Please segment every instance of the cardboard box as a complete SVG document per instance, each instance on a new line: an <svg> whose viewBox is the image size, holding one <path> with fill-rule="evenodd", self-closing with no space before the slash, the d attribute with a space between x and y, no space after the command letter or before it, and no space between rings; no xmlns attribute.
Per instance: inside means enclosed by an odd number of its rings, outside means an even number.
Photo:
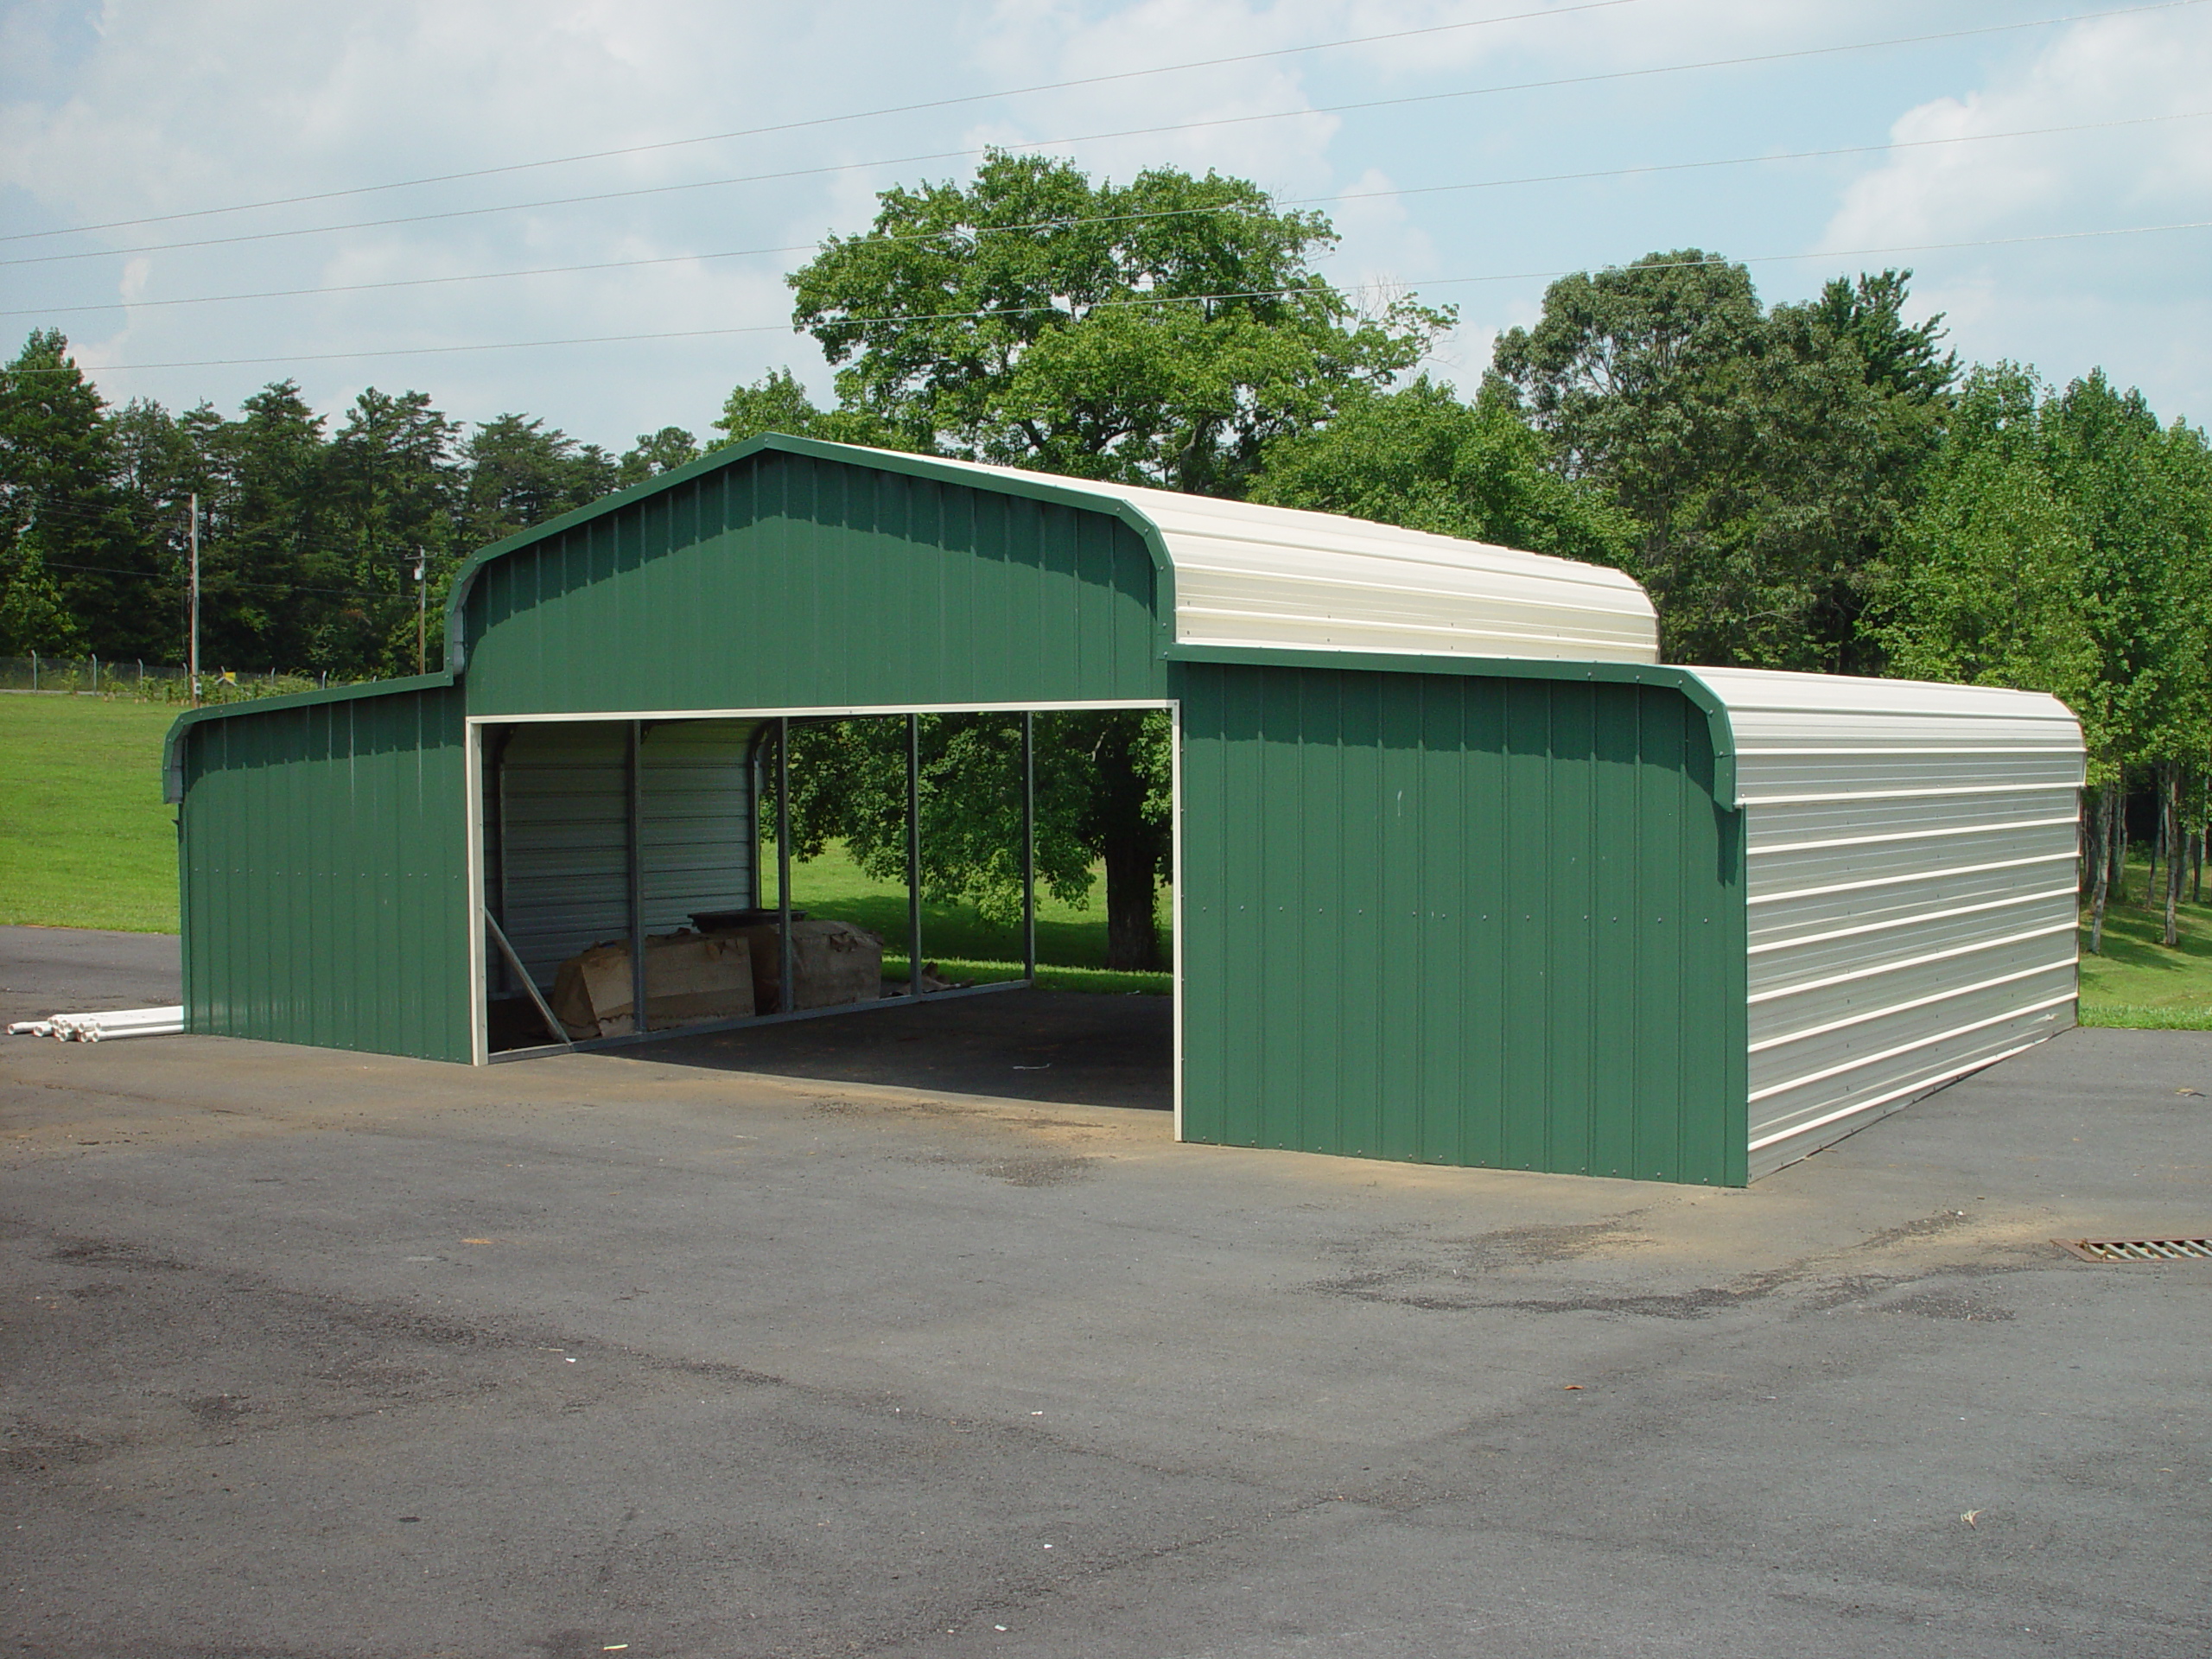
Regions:
<svg viewBox="0 0 2212 1659"><path fill-rule="evenodd" d="M646 1028L658 1031L705 1021L750 1017L756 1011L754 969L748 941L739 934L700 935L687 931L645 940ZM633 979L628 941L595 945L561 964L551 1001L554 1011L573 1039L633 1033Z"/></svg>
<svg viewBox="0 0 2212 1659"><path fill-rule="evenodd" d="M872 932L844 921L795 918L792 926L793 969L797 991L791 1008L799 1010L877 1000L881 995L883 941ZM779 926L772 920L764 925L749 925L709 937L743 938L749 945L752 956L754 1004L763 1013L785 1010L779 986L781 966Z"/></svg>

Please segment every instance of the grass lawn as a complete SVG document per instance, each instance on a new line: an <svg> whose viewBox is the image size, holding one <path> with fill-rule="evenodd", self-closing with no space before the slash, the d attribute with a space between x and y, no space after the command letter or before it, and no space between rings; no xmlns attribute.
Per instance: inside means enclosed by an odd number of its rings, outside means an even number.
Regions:
<svg viewBox="0 0 2212 1659"><path fill-rule="evenodd" d="M2142 903L2148 871L2139 859L2130 865L2127 886L2130 901L2108 903L2101 956L2089 955L2086 909L2081 935L2081 1020L2083 1025L2147 1028L2212 1029L2212 905L2183 903L2179 909L2180 944L2172 950L2163 945L2163 909Z"/></svg>
<svg viewBox="0 0 2212 1659"><path fill-rule="evenodd" d="M130 700L0 692L0 922L173 933L178 926L175 810L162 800L161 759L163 739L178 711L174 706Z"/></svg>
<svg viewBox="0 0 2212 1659"><path fill-rule="evenodd" d="M877 882L860 870L840 846L832 844L819 859L793 864L792 905L813 916L853 922L885 939L887 968L898 974L907 970L909 905L904 884ZM1103 916L1103 874L1099 871L1086 910L1074 910L1039 891L1037 934L1040 982L1057 989L1168 994L1170 976L1105 970L1106 926ZM1001 928L985 921L972 906L926 903L923 908L922 937L925 961L936 963L942 976L957 980L994 980L1020 976L1023 944L1019 926ZM1163 953L1169 948L1170 898L1163 887L1158 899ZM765 845L767 902L774 903L773 842Z"/></svg>

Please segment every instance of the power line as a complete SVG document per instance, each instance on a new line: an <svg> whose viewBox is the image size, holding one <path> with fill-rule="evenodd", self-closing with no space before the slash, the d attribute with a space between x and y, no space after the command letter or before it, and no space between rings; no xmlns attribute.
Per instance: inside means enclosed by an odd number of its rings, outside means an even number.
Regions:
<svg viewBox="0 0 2212 1659"><path fill-rule="evenodd" d="M2153 3L1922 35L1581 75L1164 124L1036 141L1033 149L1392 107L1403 107L1515 92L1623 81L1683 73L1801 60L2022 31L2076 22L2200 5L2208 0L2153 0ZM391 216L373 220L0 260L0 268L258 242L603 202L987 155L990 147L969 147L858 162L850 162L432 213Z"/></svg>
<svg viewBox="0 0 2212 1659"><path fill-rule="evenodd" d="M289 583L261 582L213 575L202 578L205 585L226 588L241 588L370 599L413 599L413 594L398 590L385 591L314 587ZM118 575L156 582L180 583L186 579L178 573L58 563L41 559L41 566L44 570Z"/></svg>
<svg viewBox="0 0 2212 1659"><path fill-rule="evenodd" d="M2212 110L2194 111L2024 130L1676 162L1639 164L1620 168L1339 194L1325 197L1288 199L1278 206L1294 207L1325 203L1582 181L1874 154L1960 144L2072 134L2207 118ZM0 310L0 317L55 315L75 312L223 303L374 291L553 275L575 274L812 251L819 244L800 244L530 269L168 299L140 299ZM960 234L990 235L1244 212L1242 203L1140 213L1058 218L1012 225L868 236L869 242L933 241Z"/></svg>
<svg viewBox="0 0 2212 1659"><path fill-rule="evenodd" d="M345 198L810 129L889 116L926 111L995 100L1357 46L1388 42L1519 22L1545 19L1639 3L1641 0L1587 0L1581 3L1169 65L776 124L768 125L317 193L53 230L0 235L0 244Z"/></svg>
<svg viewBox="0 0 2212 1659"><path fill-rule="evenodd" d="M129 372L221 366L257 366L726 337L750 334L798 332L792 324L777 323L529 340L374 349L246 358L95 365L93 372ZM1692 268L1700 264L1745 264L1834 259L1839 260L2209 229L2212 219L2102 229L1874 247L1639 264L1638 270ZM1418 279L1401 283L1352 285L1343 292L1399 293L1440 287L1554 278L1576 274L1582 267ZM1145 296L1096 303L1089 310L1224 302L1241 299L1278 298L1323 291L1315 288L1287 287L1236 290L1196 296ZM1054 305L1040 305L943 313L833 319L838 326L901 326L930 321L1004 319L1061 309ZM0 374L80 372L73 362L57 368L0 368Z"/></svg>

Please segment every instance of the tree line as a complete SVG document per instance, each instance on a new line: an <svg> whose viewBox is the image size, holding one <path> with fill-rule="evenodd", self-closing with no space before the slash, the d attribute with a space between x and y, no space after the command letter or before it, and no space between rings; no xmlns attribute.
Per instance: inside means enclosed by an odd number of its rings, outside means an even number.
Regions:
<svg viewBox="0 0 2212 1659"><path fill-rule="evenodd" d="M2180 896L2184 849L2202 843L2212 730L2212 461L2202 429L2161 418L2100 372L2056 388L2018 364L1961 365L1938 317L1910 321L1910 270L1838 276L1807 302L1764 304L1743 264L1692 248L1553 282L1534 326L1508 331L1468 392L1423 369L1455 314L1408 296L1363 305L1319 274L1336 233L1322 214L1280 210L1250 181L1160 168L1116 186L1052 158L995 152L970 180L886 190L868 231L830 238L791 277L795 318L836 370L834 398L820 406L787 369L732 391L708 446L775 430L1351 515L1620 567L1650 591L1668 661L1942 678L2054 691L2081 715L2090 748L2095 856L2085 878L2098 914L2125 865L2130 794L2155 797L2169 912ZM442 588L467 552L700 454L694 435L670 426L618 456L519 412L464 429L420 392L364 391L333 428L284 380L248 398L238 414L104 404L54 331L37 331L0 377L0 651L175 658L181 645L186 498L202 499L205 658L365 677L415 667L415 561L425 561L435 642ZM1088 780L1046 779L1044 869L1071 892L1103 858L1116 966L1150 965L1154 884L1166 861L1160 732L1128 715L1067 737L1093 761ZM803 841L844 837L865 863L903 862L903 836L880 808L901 755L857 730L821 728L808 735L815 786L793 802ZM1001 734L946 721L933 726L925 767L948 811L1007 754ZM1004 860L948 855L932 880L939 893L1007 903Z"/></svg>

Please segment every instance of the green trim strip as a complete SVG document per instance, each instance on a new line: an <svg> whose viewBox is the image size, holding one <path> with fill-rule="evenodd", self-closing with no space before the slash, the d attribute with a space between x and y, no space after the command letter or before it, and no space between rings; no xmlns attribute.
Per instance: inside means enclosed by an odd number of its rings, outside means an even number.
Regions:
<svg viewBox="0 0 2212 1659"><path fill-rule="evenodd" d="M1167 661L1267 667L1293 667L1361 672L1445 674L1479 677L1592 681L1669 687L1679 691L1706 716L1715 755L1715 795L1727 808L1740 808L1732 728L1726 704L1691 669L1661 664L1523 658L1488 658L1283 649L1256 646L1175 645L1164 652Z"/></svg>

